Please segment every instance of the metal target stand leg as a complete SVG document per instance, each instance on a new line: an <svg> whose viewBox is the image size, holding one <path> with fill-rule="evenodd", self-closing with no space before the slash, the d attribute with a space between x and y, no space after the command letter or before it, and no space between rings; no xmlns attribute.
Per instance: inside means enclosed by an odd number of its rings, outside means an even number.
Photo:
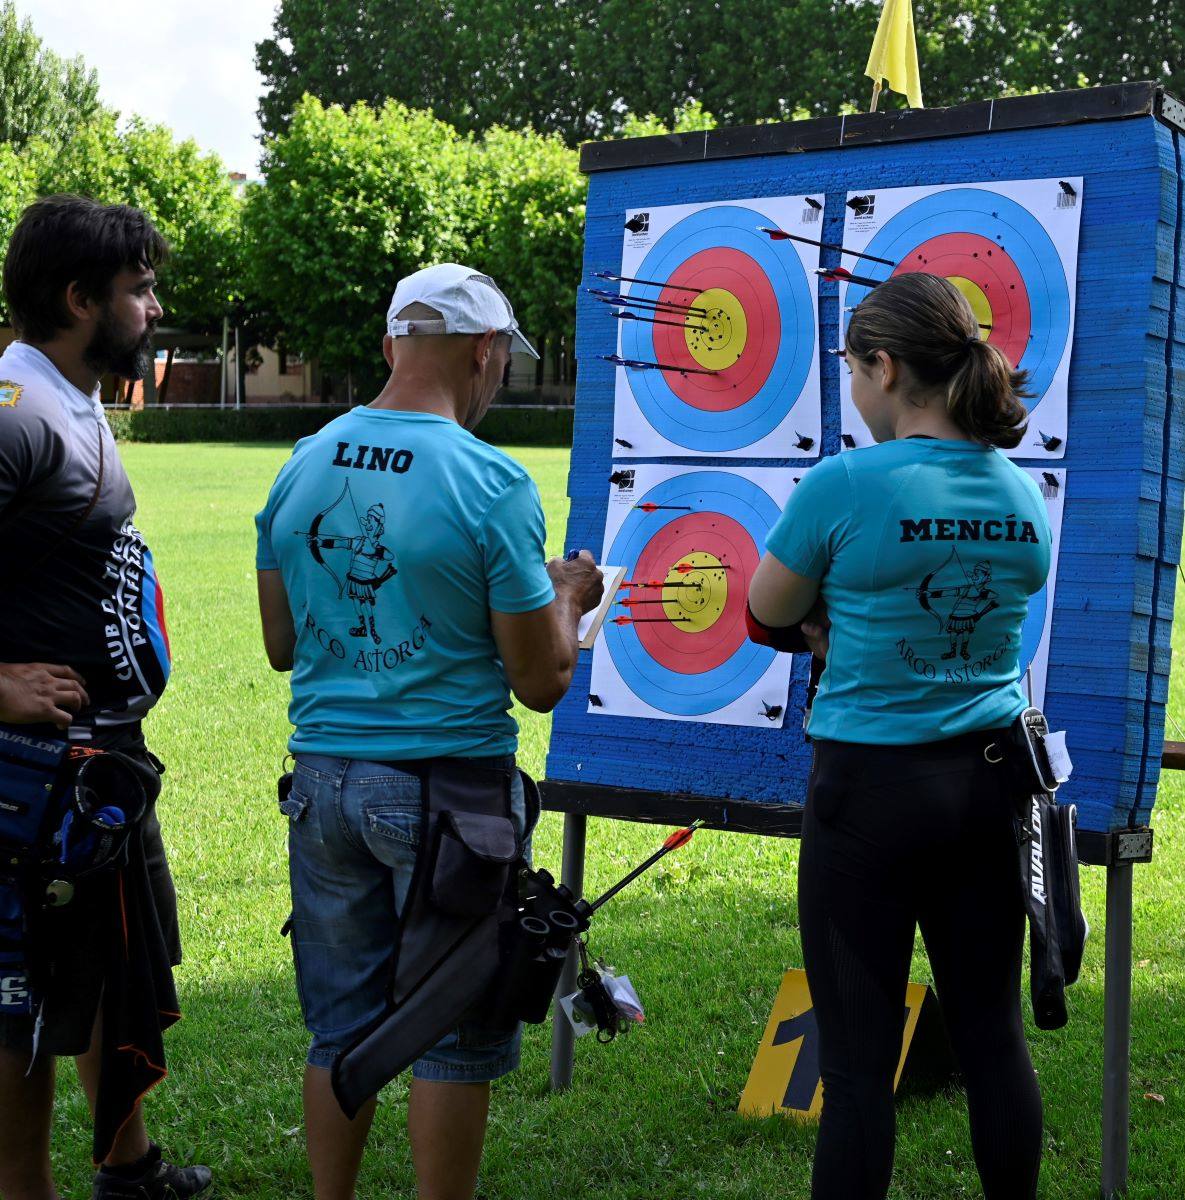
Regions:
<svg viewBox="0 0 1185 1200"><path fill-rule="evenodd" d="M558 1002L561 997L571 994L576 988L578 955L574 945L570 950L561 973L555 994L552 1018L552 1044L550 1086L553 1091L563 1091L570 1087L573 1078L575 1032L561 1010ZM587 825L587 816L576 813L565 813L564 824L561 882L578 898L583 891Z"/></svg>
<svg viewBox="0 0 1185 1200"><path fill-rule="evenodd" d="M1130 1075L1133 949L1133 866L1152 861L1153 830L1147 827L1136 827L1104 834L1085 832L1079 835L1079 852L1082 863L1106 868L1104 981L1103 1078L1102 1084L1100 1200L1118 1200L1127 1194L1130 1134ZM1177 768L1180 764L1169 756L1170 743L1165 746L1164 767Z"/></svg>
<svg viewBox="0 0 1185 1200"><path fill-rule="evenodd" d="M1129 862L1112 864L1106 867L1106 898L1102 1144L1100 1194L1103 1200L1116 1200L1126 1194L1129 1159L1131 1015L1133 915L1133 865Z"/></svg>

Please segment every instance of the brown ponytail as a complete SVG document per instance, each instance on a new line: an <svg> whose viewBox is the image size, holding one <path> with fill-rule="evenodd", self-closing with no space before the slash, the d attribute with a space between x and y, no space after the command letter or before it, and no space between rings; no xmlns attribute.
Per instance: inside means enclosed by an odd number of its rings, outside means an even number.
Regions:
<svg viewBox="0 0 1185 1200"><path fill-rule="evenodd" d="M1027 410L1022 402L1028 372L1014 370L1001 350L981 338L977 320L966 297L948 280L932 274L912 271L881 283L858 305L851 317L846 336L847 353L871 365L879 349L907 365L923 388L945 388L948 413L967 435L987 445L1012 448L1019 444L1027 428Z"/></svg>

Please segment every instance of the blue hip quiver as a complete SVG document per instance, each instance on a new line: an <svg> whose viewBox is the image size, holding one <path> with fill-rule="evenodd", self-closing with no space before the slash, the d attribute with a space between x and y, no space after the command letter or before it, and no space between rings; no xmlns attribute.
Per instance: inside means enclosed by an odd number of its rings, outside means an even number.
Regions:
<svg viewBox="0 0 1185 1200"><path fill-rule="evenodd" d="M42 860L61 821L61 801L56 783L69 745L55 730L39 726L0 725L0 1015L29 1015L32 1011L32 993L29 980L28 939L31 909Z"/></svg>

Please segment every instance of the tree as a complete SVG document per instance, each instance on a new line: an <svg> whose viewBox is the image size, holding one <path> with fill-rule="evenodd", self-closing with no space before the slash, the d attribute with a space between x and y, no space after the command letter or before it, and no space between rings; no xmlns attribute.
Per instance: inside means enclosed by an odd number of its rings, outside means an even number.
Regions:
<svg viewBox="0 0 1185 1200"><path fill-rule="evenodd" d="M665 120L653 113L642 115L627 113L621 123L619 133L622 138L635 138L715 129L717 125L716 118L697 101L689 100L676 110L671 119Z"/></svg>
<svg viewBox="0 0 1185 1200"><path fill-rule="evenodd" d="M564 338L570 348L574 331L575 299L581 276L586 184L578 166L577 155L557 136L493 127L476 146L472 162L470 225L471 264L491 275L510 298L522 328L537 341L548 343L556 355Z"/></svg>
<svg viewBox="0 0 1185 1200"><path fill-rule="evenodd" d="M0 142L0 247L6 247L12 232L23 210L36 194L36 176L25 158L8 145ZM0 293L0 325L8 323L8 314L2 293Z"/></svg>
<svg viewBox="0 0 1185 1200"><path fill-rule="evenodd" d="M382 373L381 347L387 301L398 278L432 262L463 259L468 248L462 214L472 211L473 145L444 123L392 101L376 111L358 103L348 111L309 97L298 104L288 130L266 143L264 163L267 184L250 192L245 215L247 240L251 247L249 278L254 291L277 316L288 347L318 358L329 371L353 374L367 385Z"/></svg>
<svg viewBox="0 0 1185 1200"><path fill-rule="evenodd" d="M265 128L278 133L306 90L327 102L380 104L387 96L434 112L463 131L482 131L495 125L559 133L569 144L618 134L630 113L652 113L667 128L688 99L698 100L725 125L837 113L847 104L866 105L871 85L862 74L880 9L880 0L767 0L706 4L699 0L566 0L530 5L513 0L280 0L274 36L258 46L257 62L269 89L259 107ZM1021 92L1152 77L1185 91L1185 0L929 0L915 7L925 100L932 106Z"/></svg>
<svg viewBox="0 0 1185 1200"><path fill-rule="evenodd" d="M63 191L86 195L104 203L127 203L145 211L171 245L170 257L160 268L160 292L166 311L165 322L196 330L214 330L242 304L244 277L241 219L242 206L217 155L203 154L193 140L175 141L170 129L133 118L121 133L113 113L104 110L60 147L33 140L21 156L34 178L37 195Z"/></svg>
<svg viewBox="0 0 1185 1200"><path fill-rule="evenodd" d="M34 137L63 140L77 124L87 122L100 111L96 73L87 68L81 58L65 60L43 46L29 19L19 20L13 0L5 0L0 7L0 141L19 151Z"/></svg>

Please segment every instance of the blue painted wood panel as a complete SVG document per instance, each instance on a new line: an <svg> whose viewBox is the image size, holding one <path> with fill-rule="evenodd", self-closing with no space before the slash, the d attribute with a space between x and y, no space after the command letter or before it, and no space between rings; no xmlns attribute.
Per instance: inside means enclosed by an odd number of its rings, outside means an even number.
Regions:
<svg viewBox="0 0 1185 1200"><path fill-rule="evenodd" d="M843 204L849 190L1079 175L1084 177L1075 337L1070 376L1069 434L1065 457L1050 465L1066 468L1068 477L1046 703L1052 724L1069 731L1076 769L1066 797L1078 804L1083 829L1106 831L1148 821L1156 794L1170 663L1170 636L1185 495L1185 248L1182 244L1183 189L1182 136L1149 116L1099 124L601 172L590 177L584 272L618 268L626 212L653 206L812 192L827 193L821 239L838 243L843 235ZM796 662L785 726L780 731L603 716L587 710L591 655L583 654L572 689L555 713L547 777L764 802L801 802L811 755L801 729L807 662ZM581 291L577 301L577 354L580 362L566 546L601 549L612 460L614 368L596 356L615 350L616 324L608 310ZM821 282L819 310L825 454L839 451L839 362L821 350L839 343L838 285ZM813 460L788 459L772 464L808 467ZM839 253L827 251L822 263L838 266Z"/></svg>

